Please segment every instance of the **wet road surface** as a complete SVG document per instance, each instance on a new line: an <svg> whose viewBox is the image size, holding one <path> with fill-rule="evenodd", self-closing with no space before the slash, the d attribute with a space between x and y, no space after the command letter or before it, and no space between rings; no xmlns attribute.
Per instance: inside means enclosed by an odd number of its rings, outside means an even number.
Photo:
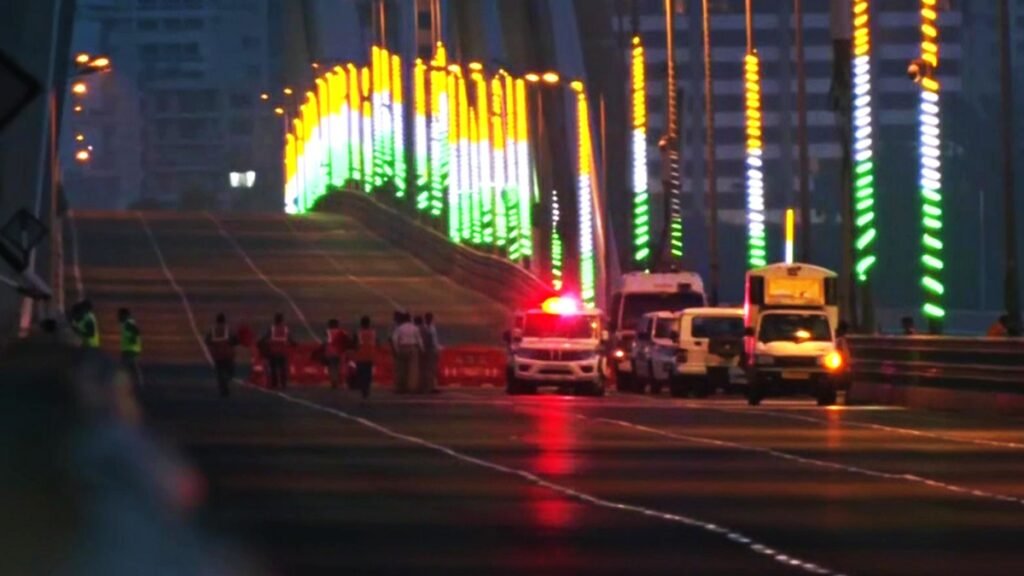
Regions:
<svg viewBox="0 0 1024 576"><path fill-rule="evenodd" d="M351 221L337 218L308 218L79 214L69 240L68 297L73 300L81 290L97 304L106 347L116 347L116 307L131 306L145 334L146 404L149 421L160 434L182 447L208 477L210 498L204 521L240 542L280 574L950 574L1024 574L1024 427L1022 423L876 407L822 409L800 400L775 400L753 409L738 399L677 400L613 394L598 400L547 395L509 398L496 389L452 389L436 396L397 396L381 387L367 403L349 393L320 389L291 389L282 395L240 386L230 401L219 400L198 338L218 310L262 328L273 311L286 312L299 339L318 337L327 318L334 315L349 325L364 312L384 322L397 306L438 313L443 343L495 343L509 313L499 304L435 277L411 257L394 251Z"/></svg>

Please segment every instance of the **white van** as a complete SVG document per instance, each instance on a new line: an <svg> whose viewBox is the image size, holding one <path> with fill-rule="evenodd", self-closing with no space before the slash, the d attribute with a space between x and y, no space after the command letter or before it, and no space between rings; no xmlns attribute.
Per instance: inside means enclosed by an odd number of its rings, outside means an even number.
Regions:
<svg viewBox="0 0 1024 576"><path fill-rule="evenodd" d="M669 386L673 397L684 397L692 393L698 397L707 397L720 388L729 391L745 382L745 373L741 363L744 335L744 314L742 308L690 308L678 314L676 332L678 336L675 357L670 366L669 375L670 379Z"/></svg>

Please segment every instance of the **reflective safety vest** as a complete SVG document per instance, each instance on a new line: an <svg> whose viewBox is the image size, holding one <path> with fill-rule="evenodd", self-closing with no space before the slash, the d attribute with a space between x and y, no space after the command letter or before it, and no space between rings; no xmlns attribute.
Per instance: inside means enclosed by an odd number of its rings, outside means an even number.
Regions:
<svg viewBox="0 0 1024 576"><path fill-rule="evenodd" d="M122 323L121 334L121 351L138 355L142 353L142 341L141 334L139 333L134 319L129 319Z"/></svg>
<svg viewBox="0 0 1024 576"><path fill-rule="evenodd" d="M284 356L288 354L289 330L287 326L275 326L271 327L269 343L269 351L271 355L278 356Z"/></svg>
<svg viewBox="0 0 1024 576"><path fill-rule="evenodd" d="M340 356L342 348L341 347L342 344L341 339L342 331L339 329L328 329L326 332L326 343L324 352L326 356L334 358Z"/></svg>
<svg viewBox="0 0 1024 576"><path fill-rule="evenodd" d="M226 326L223 327L223 331L220 333L215 325L210 331L209 337L211 354L217 359L221 360L234 358L234 346L232 346L230 329Z"/></svg>
<svg viewBox="0 0 1024 576"><path fill-rule="evenodd" d="M363 362L373 362L376 350L376 343L377 337L375 331L371 329L367 330L359 330L357 338L358 340L356 355L356 360Z"/></svg>
<svg viewBox="0 0 1024 576"><path fill-rule="evenodd" d="M95 316L92 312L87 312L75 325L76 330L82 338L84 347L89 348L100 348L100 335L98 323ZM91 323L94 330L92 336L86 336L86 327Z"/></svg>

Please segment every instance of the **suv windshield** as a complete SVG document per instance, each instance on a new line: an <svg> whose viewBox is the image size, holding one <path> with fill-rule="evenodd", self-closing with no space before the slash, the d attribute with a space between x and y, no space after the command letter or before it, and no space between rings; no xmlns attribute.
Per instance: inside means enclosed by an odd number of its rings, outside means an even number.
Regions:
<svg viewBox="0 0 1024 576"><path fill-rule="evenodd" d="M742 338L744 334L744 318L733 317L697 316L692 319L692 325L691 334L693 338Z"/></svg>
<svg viewBox="0 0 1024 576"><path fill-rule="evenodd" d="M536 313L526 315L523 336L530 338L559 338L582 339L598 339L599 323L597 317L589 315L561 315Z"/></svg>
<svg viewBox="0 0 1024 576"><path fill-rule="evenodd" d="M828 342L832 340L831 330L826 316L818 314L795 314L768 314L762 317L758 337L760 342L791 341L809 341Z"/></svg>
<svg viewBox="0 0 1024 576"><path fill-rule="evenodd" d="M663 311L678 311L688 308L699 307L705 305L703 295L697 292L688 292L641 294L643 293L627 294L623 296L622 318L619 324L619 328L634 328L645 313Z"/></svg>
<svg viewBox="0 0 1024 576"><path fill-rule="evenodd" d="M657 318L653 338L668 339L671 337L671 333L676 329L677 320L673 318Z"/></svg>

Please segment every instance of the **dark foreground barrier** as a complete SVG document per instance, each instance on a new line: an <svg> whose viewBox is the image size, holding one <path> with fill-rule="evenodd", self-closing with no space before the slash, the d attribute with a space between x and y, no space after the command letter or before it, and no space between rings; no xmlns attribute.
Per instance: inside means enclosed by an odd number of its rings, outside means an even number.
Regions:
<svg viewBox="0 0 1024 576"><path fill-rule="evenodd" d="M1024 339L927 336L861 336L849 338L854 376L848 396L848 403L879 403L942 410L1024 415Z"/></svg>
<svg viewBox="0 0 1024 576"><path fill-rule="evenodd" d="M410 253L436 273L450 278L460 285L480 293L510 308L527 307L554 294L551 289L533 274L500 257L455 244L442 234L375 200L364 192L336 191L321 200L317 209L323 212L338 213L353 217L372 232L396 247Z"/></svg>

